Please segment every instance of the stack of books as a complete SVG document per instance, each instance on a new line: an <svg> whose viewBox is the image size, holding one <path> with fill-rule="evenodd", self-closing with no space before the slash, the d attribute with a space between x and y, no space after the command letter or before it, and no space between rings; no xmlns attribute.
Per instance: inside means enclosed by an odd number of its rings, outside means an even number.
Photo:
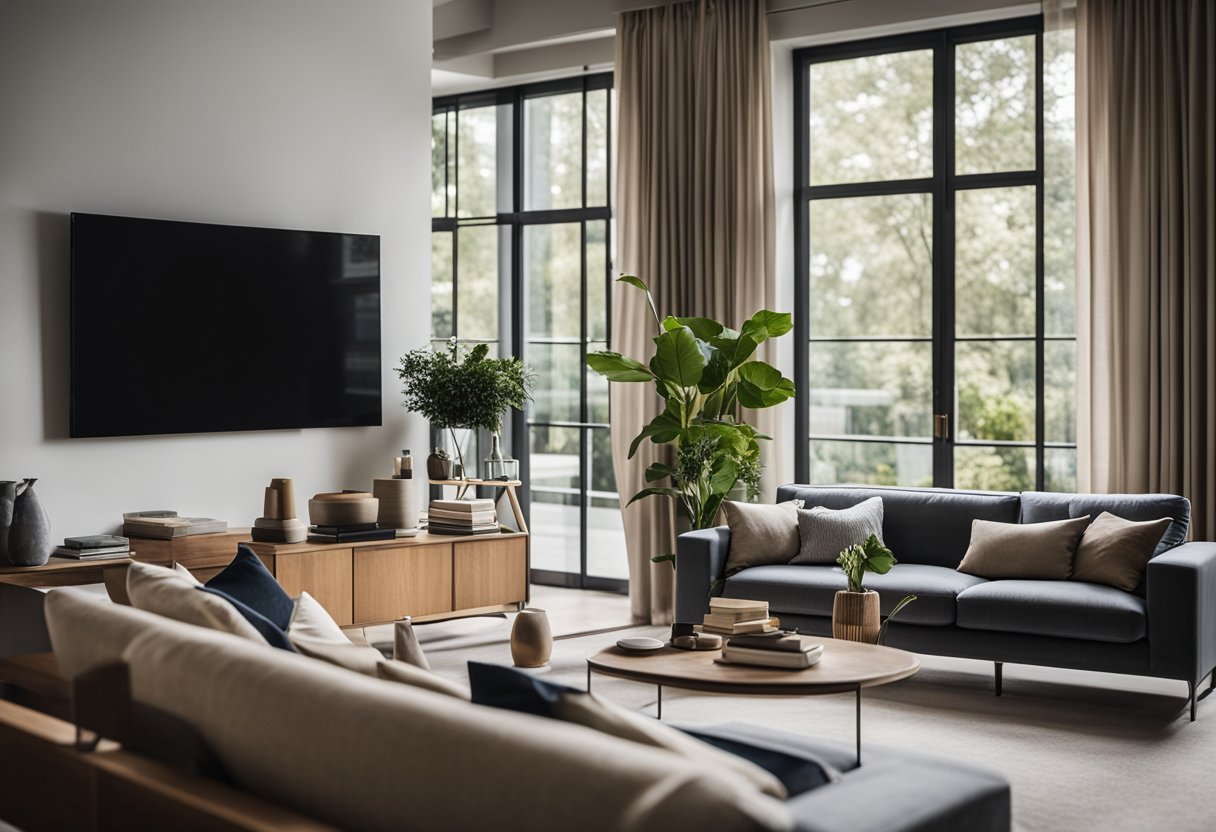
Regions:
<svg viewBox="0 0 1216 832"><path fill-rule="evenodd" d="M724 663L791 669L803 669L815 665L821 658L823 645L811 637L790 633L777 632L769 634L759 634L736 636L730 639L723 648L720 661Z"/></svg>
<svg viewBox="0 0 1216 832"><path fill-rule="evenodd" d="M113 535L93 535L89 536L66 538L63 545L56 548L53 554L58 557L71 558L77 560L100 560L126 558L132 555L127 538Z"/></svg>
<svg viewBox="0 0 1216 832"><path fill-rule="evenodd" d="M715 597L710 599L710 612L703 617L703 632L729 636L751 633L763 633L776 632L779 627L779 620L770 616L767 602L742 599Z"/></svg>
<svg viewBox="0 0 1216 832"><path fill-rule="evenodd" d="M307 541L317 543L338 543L394 539L396 535L396 530L392 528L381 529L376 523L353 525L313 525L308 528Z"/></svg>
<svg viewBox="0 0 1216 832"><path fill-rule="evenodd" d="M228 527L225 521L210 518L194 517L179 517L175 511L144 511L123 514L123 534L128 537L139 537L161 539L171 539L191 535L226 532Z"/></svg>
<svg viewBox="0 0 1216 832"><path fill-rule="evenodd" d="M427 531L432 534L455 535L470 535L498 533L500 529L495 501L491 499L473 499L471 500L434 500L429 505Z"/></svg>

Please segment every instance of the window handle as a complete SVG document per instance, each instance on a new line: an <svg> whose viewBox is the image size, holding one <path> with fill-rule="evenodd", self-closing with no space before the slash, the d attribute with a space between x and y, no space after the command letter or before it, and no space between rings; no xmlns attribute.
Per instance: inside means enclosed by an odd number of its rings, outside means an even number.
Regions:
<svg viewBox="0 0 1216 832"><path fill-rule="evenodd" d="M933 438L938 441L948 441L950 436L949 423L949 416L946 414L934 414Z"/></svg>

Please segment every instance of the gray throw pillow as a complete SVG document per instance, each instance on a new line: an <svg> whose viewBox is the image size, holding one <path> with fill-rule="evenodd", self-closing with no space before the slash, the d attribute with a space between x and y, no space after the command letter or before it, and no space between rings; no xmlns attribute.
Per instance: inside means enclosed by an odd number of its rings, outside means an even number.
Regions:
<svg viewBox="0 0 1216 832"><path fill-rule="evenodd" d="M837 510L819 506L797 512L801 551L789 562L793 564L811 564L822 565L835 564L840 553L852 545L863 543L873 534L882 542L883 511L884 505L881 497L875 496L849 508Z"/></svg>
<svg viewBox="0 0 1216 832"><path fill-rule="evenodd" d="M731 535L725 573L729 576L742 569L763 564L786 564L798 552L799 540L797 513L802 504L801 499L775 504L753 504L730 501L723 502L723 510Z"/></svg>
<svg viewBox="0 0 1216 832"><path fill-rule="evenodd" d="M957 570L964 573L988 579L1022 579L1067 580L1072 573L1073 561L1077 546L1090 522L1089 516L1075 519L1024 524L973 520L970 545Z"/></svg>

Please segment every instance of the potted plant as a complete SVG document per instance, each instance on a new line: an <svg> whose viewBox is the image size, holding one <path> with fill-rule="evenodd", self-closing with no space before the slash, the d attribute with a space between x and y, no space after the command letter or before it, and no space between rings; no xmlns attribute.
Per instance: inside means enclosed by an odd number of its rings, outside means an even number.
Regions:
<svg viewBox="0 0 1216 832"><path fill-rule="evenodd" d="M636 276L624 275L617 280L645 292L656 327L654 354L646 364L612 351L589 353L587 366L612 382L653 384L666 407L633 439L628 456L632 459L643 440L674 447L673 465L657 461L646 470L646 482L657 483L634 494L628 504L653 495L675 500L680 512L694 530L715 526L721 503L739 482L745 486L749 499L757 494L761 469L758 439L768 439L743 420L743 410L772 407L794 396L794 384L774 367L753 357L759 345L791 331L791 315L766 310L755 313L737 331L707 317L660 317L647 285ZM674 554L653 558L674 562Z"/></svg>
<svg viewBox="0 0 1216 832"><path fill-rule="evenodd" d="M881 621L879 592L864 589L863 581L866 571L885 575L897 562L892 552L881 543L876 535L872 534L861 544L854 544L841 552L837 560L846 575L847 588L835 593L832 620L832 638L877 644L881 643L888 622L905 606L916 599L916 595L907 595L897 604L885 621Z"/></svg>
<svg viewBox="0 0 1216 832"><path fill-rule="evenodd" d="M463 475L468 472L455 433L456 428L487 430L493 434L496 449L503 418L508 408L522 410L530 397L533 380L533 373L516 357L489 358L489 345L479 343L461 359L456 338L451 338L447 350L437 351L427 348L415 349L404 355L396 372L403 383L404 407L427 418L434 427L448 430Z"/></svg>
<svg viewBox="0 0 1216 832"><path fill-rule="evenodd" d="M450 457L446 451L440 447L435 447L426 460L428 478L432 480L447 480L451 479L452 473L452 469Z"/></svg>

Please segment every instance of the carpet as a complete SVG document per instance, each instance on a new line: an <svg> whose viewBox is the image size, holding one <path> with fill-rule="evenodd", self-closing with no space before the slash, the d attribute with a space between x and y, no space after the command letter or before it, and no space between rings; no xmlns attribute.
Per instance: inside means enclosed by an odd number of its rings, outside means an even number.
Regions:
<svg viewBox="0 0 1216 832"><path fill-rule="evenodd" d="M1104 674L1005 665L1004 696L993 696L992 664L924 655L921 669L913 678L863 693L863 752L867 744L915 748L991 767L1004 773L1012 783L1014 828L1028 832L1099 830L1207 832L1216 829L1216 696L1200 704L1197 722L1190 724L1184 705L1185 684ZM664 721L701 724L741 721L852 743L853 737L853 694L806 698L725 696L668 689L664 691ZM582 689L586 684L585 657L627 635L666 636L665 627L635 627L611 632L558 639L550 666L537 671L542 677ZM481 634L481 643L448 649L438 644L426 647L429 661L439 674L467 683L466 665L469 660L509 664L509 623L501 620ZM591 685L597 695L653 715L657 698L653 687L597 675Z"/></svg>

